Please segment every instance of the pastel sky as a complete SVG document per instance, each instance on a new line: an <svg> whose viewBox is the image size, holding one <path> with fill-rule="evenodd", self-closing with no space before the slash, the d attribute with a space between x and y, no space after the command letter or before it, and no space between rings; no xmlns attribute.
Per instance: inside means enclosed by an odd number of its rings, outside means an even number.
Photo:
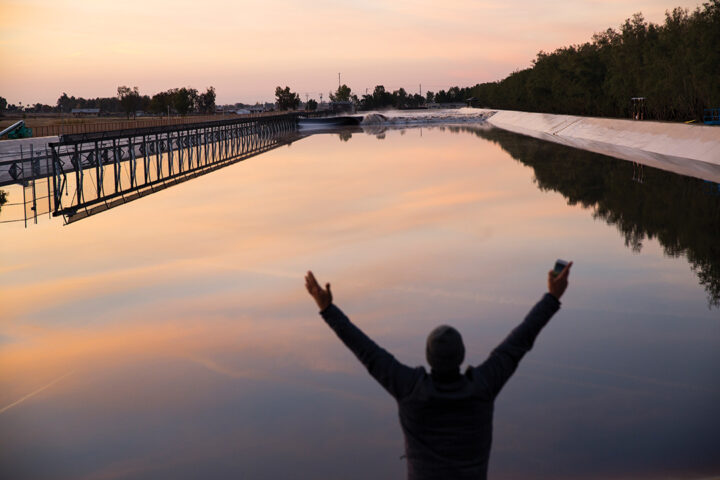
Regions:
<svg viewBox="0 0 720 480"><path fill-rule="evenodd" d="M138 86L145 95L180 86L191 86L200 90L215 86L218 104L273 100L275 85L288 85L303 97L317 98L337 88L338 74L359 95L381 83L390 90L403 87L410 92L433 90L500 79L516 69L528 67L537 53L589 40L593 33L617 26L637 11L653 22L663 22L665 11L679 6L693 10L701 3L684 0L548 0L541 2L526 0L403 0L381 1L318 0L306 1L276 0L123 0L0 0L0 94L10 103L54 103L63 92L80 97L114 96L118 85Z"/></svg>

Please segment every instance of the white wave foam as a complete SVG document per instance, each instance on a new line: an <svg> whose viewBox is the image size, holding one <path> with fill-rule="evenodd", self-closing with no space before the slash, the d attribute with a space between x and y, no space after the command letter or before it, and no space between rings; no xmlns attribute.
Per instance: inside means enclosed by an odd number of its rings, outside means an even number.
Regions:
<svg viewBox="0 0 720 480"><path fill-rule="evenodd" d="M361 125L412 125L435 124L466 123L480 123L484 121L495 113L494 111L484 110L473 108L463 108L459 109L420 110L406 111L397 110L381 111L375 111L366 113Z"/></svg>

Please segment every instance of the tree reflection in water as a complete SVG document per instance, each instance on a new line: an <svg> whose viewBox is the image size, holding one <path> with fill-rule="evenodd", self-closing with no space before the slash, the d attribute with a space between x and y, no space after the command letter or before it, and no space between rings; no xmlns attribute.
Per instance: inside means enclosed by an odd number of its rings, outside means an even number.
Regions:
<svg viewBox="0 0 720 480"><path fill-rule="evenodd" d="M674 257L686 256L708 296L708 308L720 306L720 184L680 175L614 158L519 135L495 128L480 128L468 126L445 127L452 132L469 132L496 143L516 160L533 168L537 185L541 190L559 192L567 199L569 205L579 205L593 211L593 217L616 226L623 236L626 246L639 253L646 239L657 239L662 246L666 255Z"/></svg>

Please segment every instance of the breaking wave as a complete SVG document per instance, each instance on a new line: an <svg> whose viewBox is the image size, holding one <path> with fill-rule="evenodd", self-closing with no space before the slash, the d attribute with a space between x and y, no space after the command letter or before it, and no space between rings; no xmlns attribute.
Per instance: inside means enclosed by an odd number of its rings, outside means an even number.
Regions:
<svg viewBox="0 0 720 480"><path fill-rule="evenodd" d="M493 115L495 111L472 108L462 108L460 109L452 109L413 111L396 111L370 112L365 114L363 119L360 125L367 126L391 126L414 125L437 124L478 123L483 122Z"/></svg>

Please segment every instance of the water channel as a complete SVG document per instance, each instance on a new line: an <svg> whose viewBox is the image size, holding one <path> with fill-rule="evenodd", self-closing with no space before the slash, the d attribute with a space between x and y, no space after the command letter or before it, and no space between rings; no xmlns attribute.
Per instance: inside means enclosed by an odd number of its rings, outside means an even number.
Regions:
<svg viewBox="0 0 720 480"><path fill-rule="evenodd" d="M367 333L407 365L423 365L426 333L441 322L456 326L465 337L467 363L476 365L515 326L545 290L545 276L557 257L576 261L562 306L497 400L490 478L696 478L720 473L716 439L720 422L720 189L713 183L528 138L479 124L315 134L65 226L59 218L44 219L26 229L20 222L0 225L4 247L0 256L0 478L28 478L402 478L405 471L402 437L393 400L373 381L318 316L301 278L311 267L321 282L332 282L336 303ZM9 186L8 206L22 194L21 186Z"/></svg>

